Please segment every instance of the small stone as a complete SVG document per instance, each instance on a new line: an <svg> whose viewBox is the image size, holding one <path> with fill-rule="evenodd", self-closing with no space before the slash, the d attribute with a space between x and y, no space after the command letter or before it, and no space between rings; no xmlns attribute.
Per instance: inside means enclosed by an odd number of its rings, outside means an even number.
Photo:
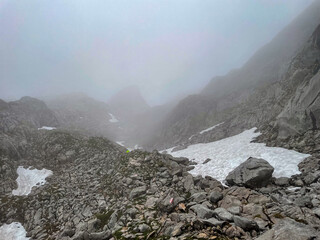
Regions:
<svg viewBox="0 0 320 240"><path fill-rule="evenodd" d="M275 184L279 186L286 187L284 186L289 186L290 184L290 178L286 177L279 177L281 178L278 178L275 180Z"/></svg>
<svg viewBox="0 0 320 240"><path fill-rule="evenodd" d="M225 209L220 207L221 208L216 208L213 212L214 216L222 220L228 221L231 222L233 221L233 215L230 213Z"/></svg>
<svg viewBox="0 0 320 240"><path fill-rule="evenodd" d="M138 187L133 189L132 190L130 193L129 198L132 199L136 198L146 193L146 186L140 186L142 187Z"/></svg>
<svg viewBox="0 0 320 240"><path fill-rule="evenodd" d="M148 225L144 224L140 225L139 226L139 231L142 233L144 233L150 230L150 227Z"/></svg>
<svg viewBox="0 0 320 240"><path fill-rule="evenodd" d="M223 195L222 193L217 191L214 191L210 194L209 199L212 203L216 203L221 200L223 199Z"/></svg>
<svg viewBox="0 0 320 240"><path fill-rule="evenodd" d="M247 218L238 216L234 216L233 220L234 220L235 225L240 227L246 231L256 230L258 231L259 229L258 224L254 221Z"/></svg>

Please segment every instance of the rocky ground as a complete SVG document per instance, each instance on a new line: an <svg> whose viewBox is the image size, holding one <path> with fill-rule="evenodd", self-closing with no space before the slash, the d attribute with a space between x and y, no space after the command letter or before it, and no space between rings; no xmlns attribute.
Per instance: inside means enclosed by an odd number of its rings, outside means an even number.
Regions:
<svg viewBox="0 0 320 240"><path fill-rule="evenodd" d="M92 137L90 138L58 131L36 133L25 143L29 151L20 151L20 156L15 160L3 151L0 163L1 175L0 220L1 224L17 221L22 223L31 239L211 239L318 239L320 223L320 159L316 157L309 157L299 165L302 174L290 178L269 179L273 170L260 160L254 161L254 165L246 163L235 170L242 172L227 177L235 180L227 182L235 185L227 187L210 177L195 177L188 173L194 163L185 158L174 158L169 155L138 150L129 153L123 148L103 138ZM21 166L32 166L40 169L44 167L53 171L53 175L47 179L48 183L40 187L35 187L29 196L13 196L8 193L16 187L16 167ZM261 174L264 174L261 182Z"/></svg>

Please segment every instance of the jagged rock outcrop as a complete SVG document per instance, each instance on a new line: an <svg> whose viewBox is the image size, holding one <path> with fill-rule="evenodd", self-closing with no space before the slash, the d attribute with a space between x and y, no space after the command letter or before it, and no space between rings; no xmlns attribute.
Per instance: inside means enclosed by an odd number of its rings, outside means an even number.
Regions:
<svg viewBox="0 0 320 240"><path fill-rule="evenodd" d="M44 102L34 98L30 97L23 97L17 101L8 102L8 103L2 100L0 102L0 132L8 132L15 129L15 128L20 126L21 124L25 124L31 127L38 128L44 126L57 127L59 123L53 112L50 110Z"/></svg>

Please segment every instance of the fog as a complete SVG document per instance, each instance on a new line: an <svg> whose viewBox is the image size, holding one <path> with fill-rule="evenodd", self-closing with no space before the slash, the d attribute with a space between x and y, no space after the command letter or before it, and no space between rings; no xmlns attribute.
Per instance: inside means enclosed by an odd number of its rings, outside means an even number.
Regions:
<svg viewBox="0 0 320 240"><path fill-rule="evenodd" d="M257 1L247 0L165 0L133 0L121 1L43 0L18 1L14 0L0 0L0 99L15 99L27 95L37 97L72 92L83 92L99 100L106 101L116 92L129 85L137 85L150 105L161 104L181 94L197 92L216 75L222 75L234 68L241 67L257 49L268 42L286 25L312 2L311 0L261 0Z"/></svg>

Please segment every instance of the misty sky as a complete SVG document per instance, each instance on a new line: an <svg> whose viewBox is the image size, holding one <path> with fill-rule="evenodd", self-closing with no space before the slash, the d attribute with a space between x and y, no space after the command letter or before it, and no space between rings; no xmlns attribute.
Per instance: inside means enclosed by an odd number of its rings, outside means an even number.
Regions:
<svg viewBox="0 0 320 240"><path fill-rule="evenodd" d="M138 85L149 104L159 104L180 94L199 91L214 76L224 74L234 68L239 67L260 47L272 39L279 31L313 1L311 0L150 0L97 0L0 0L0 98L12 99L27 95L38 97L70 92L84 92L91 96L100 100L106 100L115 92L128 85Z"/></svg>

